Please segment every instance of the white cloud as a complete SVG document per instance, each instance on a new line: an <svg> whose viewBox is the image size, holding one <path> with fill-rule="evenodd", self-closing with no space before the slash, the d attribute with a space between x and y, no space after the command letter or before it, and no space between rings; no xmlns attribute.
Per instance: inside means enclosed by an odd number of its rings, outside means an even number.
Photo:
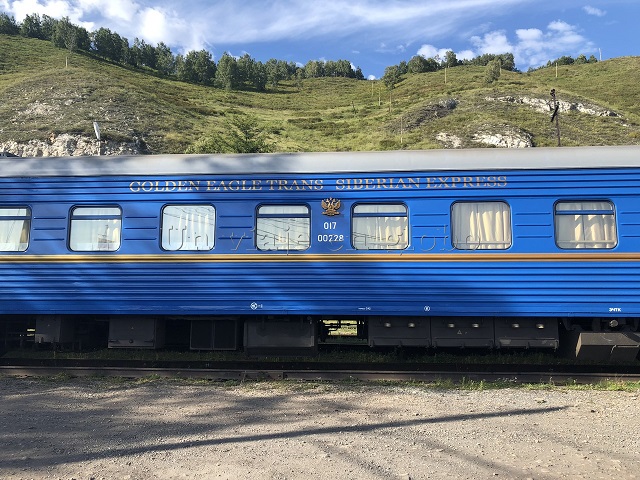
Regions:
<svg viewBox="0 0 640 480"><path fill-rule="evenodd" d="M163 11L155 8L147 8L142 11L139 16L140 35L146 40L156 44L160 42L172 42L173 38L169 38L171 29L169 27L166 15Z"/></svg>
<svg viewBox="0 0 640 480"><path fill-rule="evenodd" d="M596 17L601 17L605 16L607 12L597 8L588 5L582 8L588 15L598 16Z"/></svg>
<svg viewBox="0 0 640 480"><path fill-rule="evenodd" d="M499 54L513 52L514 46L509 41L504 31L493 31L486 34L482 37L475 36L471 38L471 43L475 45L477 50L482 53Z"/></svg>
<svg viewBox="0 0 640 480"><path fill-rule="evenodd" d="M96 28L94 22L88 21L84 18L84 11L82 6L74 4L74 2L61 0L17 0L12 2L8 0L4 0L2 3L4 11L13 15L18 23L22 22L26 16L34 14L45 15L55 18L69 17L70 21L74 24L82 27L90 31Z"/></svg>
<svg viewBox="0 0 640 480"><path fill-rule="evenodd" d="M576 26L560 20L549 22L545 31L536 28L520 29L515 30L515 41L509 41L506 31L495 31L487 33L483 37L476 36L471 38L472 43L480 54L487 53L497 54L504 53L513 53L516 64L520 69L539 66L562 55L569 55L573 56L595 50L594 44L580 34Z"/></svg>
<svg viewBox="0 0 640 480"><path fill-rule="evenodd" d="M477 56L474 51L470 50L464 50L456 53L456 58L459 60L470 60L476 57Z"/></svg>
<svg viewBox="0 0 640 480"><path fill-rule="evenodd" d="M454 51L455 55L458 60L469 60L477 56L474 51L469 49L456 52L450 48L438 48L432 45L425 44L420 47L420 49L415 53L426 58L435 58L444 59L448 51Z"/></svg>
<svg viewBox="0 0 640 480"><path fill-rule="evenodd" d="M215 0L193 0L186 2L171 0L0 0L0 8L14 15L19 23L27 14L38 13L56 17L69 16L72 22L91 30L100 27L108 28L132 41L137 37L154 44L163 41L178 53L201 49L220 50L255 48L255 44L280 43L273 55L277 55L282 44L288 44L289 56L302 45L307 46L304 55L308 58L333 55L327 50L344 45L351 52L364 58L369 55L405 57L419 45L416 53L427 57L443 56L452 49L459 59L468 59L484 53L514 53L519 69L539 65L559 56L593 52L595 48L575 26L561 20L550 22L546 28L526 28L527 17L514 12L542 4L562 3L557 0L430 0L426 2L411 0L349 0L324 0L320 3L301 0ZM581 7L587 15L604 16L607 12L592 6ZM508 19L515 30L508 31L494 22ZM453 45L457 48L439 48L439 44ZM387 64L398 63L396 57Z"/></svg>
<svg viewBox="0 0 640 480"><path fill-rule="evenodd" d="M563 55L570 55L575 56L581 53L586 53L596 49L592 43L578 32L577 27L562 21L554 21L549 24L546 32L541 32L532 37L529 34L518 31L519 40L515 53L517 63L523 63L528 67L542 65L548 61Z"/></svg>
<svg viewBox="0 0 640 480"><path fill-rule="evenodd" d="M11 11L17 22L21 22L27 15L35 14L46 15L57 18L65 16L69 16L72 17L72 14L79 13L67 1L46 1L42 2L38 0L19 0L11 2L4 2L6 5L6 10Z"/></svg>
<svg viewBox="0 0 640 480"><path fill-rule="evenodd" d="M516 30L516 35L520 42L521 43L533 43L542 41L544 35L542 31L538 29L532 28L530 29L520 29Z"/></svg>
<svg viewBox="0 0 640 480"><path fill-rule="evenodd" d="M426 44L421 46L417 52L417 54L426 58L438 58L443 59L448 51L453 50L450 48L438 48L432 45Z"/></svg>
<svg viewBox="0 0 640 480"><path fill-rule="evenodd" d="M117 22L123 22L128 23L133 21L140 10L140 6L137 2L130 0L75 0L80 9L88 13L98 13L105 18Z"/></svg>

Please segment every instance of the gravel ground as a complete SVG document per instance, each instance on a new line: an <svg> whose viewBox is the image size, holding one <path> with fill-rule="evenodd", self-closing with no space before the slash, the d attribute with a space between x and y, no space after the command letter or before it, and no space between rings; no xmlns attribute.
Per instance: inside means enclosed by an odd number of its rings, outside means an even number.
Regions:
<svg viewBox="0 0 640 480"><path fill-rule="evenodd" d="M270 382L235 385L156 381L144 383L81 379L51 381L0 377L0 479L13 479L281 479L547 479L640 479L640 401L638 392L580 391L560 388L533 391L519 388L477 391L437 390L426 387Z"/></svg>

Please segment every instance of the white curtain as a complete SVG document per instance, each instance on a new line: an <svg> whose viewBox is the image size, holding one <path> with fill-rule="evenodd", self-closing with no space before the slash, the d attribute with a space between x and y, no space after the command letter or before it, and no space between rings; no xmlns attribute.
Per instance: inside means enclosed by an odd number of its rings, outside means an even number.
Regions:
<svg viewBox="0 0 640 480"><path fill-rule="evenodd" d="M121 210L117 207L78 207L73 210L71 219L70 244L71 251L116 251L120 245L121 221Z"/></svg>
<svg viewBox="0 0 640 480"><path fill-rule="evenodd" d="M271 205L259 207L258 212L256 235L256 245L259 250L304 250L310 247L310 219L308 207L303 205Z"/></svg>
<svg viewBox="0 0 640 480"><path fill-rule="evenodd" d="M207 205L170 205L163 208L162 225L162 248L169 251L184 250L191 251L198 250L212 250L215 242L215 210L213 206Z"/></svg>
<svg viewBox="0 0 640 480"><path fill-rule="evenodd" d="M556 212L555 219L557 244L560 248L569 249L581 249L585 248L606 249L614 248L617 243L617 237L613 205L609 202L589 201L591 202L561 202L556 204Z"/></svg>
<svg viewBox="0 0 640 480"><path fill-rule="evenodd" d="M510 212L509 206L503 202L458 202L453 204L452 215L453 243L455 248L467 250L490 249L508 249L512 243Z"/></svg>
<svg viewBox="0 0 640 480"><path fill-rule="evenodd" d="M408 222L406 206L401 204L362 204L354 206L354 214L352 227L354 248L366 250L389 249L406 249L408 245Z"/></svg>
<svg viewBox="0 0 640 480"><path fill-rule="evenodd" d="M0 251L25 251L28 246L30 226L30 219L31 213L29 209L25 208L0 208ZM14 218L16 217L24 217L22 218Z"/></svg>

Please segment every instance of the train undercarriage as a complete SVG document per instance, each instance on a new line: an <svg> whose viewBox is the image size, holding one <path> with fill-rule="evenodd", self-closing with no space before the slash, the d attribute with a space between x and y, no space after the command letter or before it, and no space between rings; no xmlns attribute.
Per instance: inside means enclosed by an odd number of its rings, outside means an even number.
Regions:
<svg viewBox="0 0 640 480"><path fill-rule="evenodd" d="M83 316L44 315L4 317L0 319L0 346L5 349L21 347L88 349L102 348L121 349L175 349L201 351L243 351L248 355L315 355L323 344L366 345L372 348L400 347L434 349L533 349L562 352L564 356L593 361L634 361L640 351L640 319L593 319L526 317L399 317L377 316L342 318L295 315L165 317L157 316Z"/></svg>

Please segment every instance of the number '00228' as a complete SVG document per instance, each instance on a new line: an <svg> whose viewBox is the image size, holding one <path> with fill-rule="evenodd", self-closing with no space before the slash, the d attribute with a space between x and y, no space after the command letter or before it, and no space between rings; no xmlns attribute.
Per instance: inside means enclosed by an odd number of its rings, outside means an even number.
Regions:
<svg viewBox="0 0 640 480"><path fill-rule="evenodd" d="M317 241L320 242L340 242L344 241L344 235L340 234L319 234L317 237Z"/></svg>

